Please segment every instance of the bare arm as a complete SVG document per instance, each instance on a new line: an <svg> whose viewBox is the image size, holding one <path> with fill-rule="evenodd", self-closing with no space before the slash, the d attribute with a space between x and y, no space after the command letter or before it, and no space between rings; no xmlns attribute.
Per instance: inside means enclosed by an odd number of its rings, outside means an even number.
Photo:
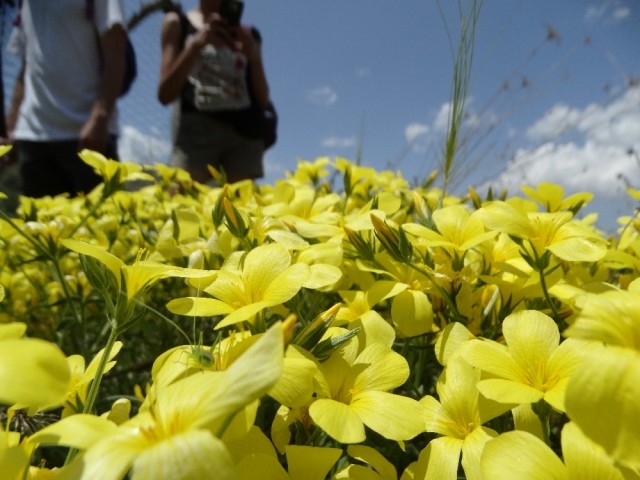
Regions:
<svg viewBox="0 0 640 480"><path fill-rule="evenodd" d="M178 98L196 61L201 50L208 43L218 46L232 44L233 40L227 25L217 14L213 14L199 31L183 46L181 45L183 32L181 22L177 13L171 11L165 15L162 27L161 38L161 66L158 90L158 98L161 103L166 105Z"/></svg>
<svg viewBox="0 0 640 480"><path fill-rule="evenodd" d="M238 33L242 46L242 51L246 56L251 65L251 74L250 79L253 91L257 104L263 109L267 107L270 101L270 92L262 59L261 48L260 44L253 36L250 28L241 27Z"/></svg>
<svg viewBox="0 0 640 480"><path fill-rule="evenodd" d="M24 83L25 69L26 65L23 61L18 77L16 78L11 99L7 113L6 118L7 135L9 139L13 139L13 133L15 129L18 117L19 110L24 97Z"/></svg>
<svg viewBox="0 0 640 480"><path fill-rule="evenodd" d="M108 129L109 121L113 113L119 95L121 91L125 68L126 33L122 25L116 24L100 37L100 45L102 60L101 78L98 96L94 102L88 119L80 131L78 149L88 148L98 151L104 151L108 141Z"/></svg>

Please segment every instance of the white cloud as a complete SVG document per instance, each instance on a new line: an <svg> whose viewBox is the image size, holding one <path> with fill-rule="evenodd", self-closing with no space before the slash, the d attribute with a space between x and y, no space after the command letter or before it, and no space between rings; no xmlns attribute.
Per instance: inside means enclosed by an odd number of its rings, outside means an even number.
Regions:
<svg viewBox="0 0 640 480"><path fill-rule="evenodd" d="M353 136L345 137L333 136L323 139L322 144L321 142L322 147L329 148L351 148L357 146L357 138Z"/></svg>
<svg viewBox="0 0 640 480"><path fill-rule="evenodd" d="M331 86L325 85L312 89L309 93L308 97L310 102L317 105L324 106L329 106L334 105L337 101L338 97L336 93Z"/></svg>
<svg viewBox="0 0 640 480"><path fill-rule="evenodd" d="M596 196L587 211L599 212L599 223L603 228L612 229L618 216L632 214L635 204L626 193L626 187L640 188L640 89L636 86L612 102L604 105L590 105L583 109L575 109L562 105L554 107L528 130L528 136L544 140L542 144L532 148L519 150L499 177L490 183L494 189L506 189L513 194L519 193L521 185L526 184L534 186L542 182L556 183L564 187L567 194L588 190ZM571 126L571 138L551 135L552 129Z"/></svg>
<svg viewBox="0 0 640 480"><path fill-rule="evenodd" d="M581 113L577 110L561 104L553 107L540 119L527 129L526 136L533 141L545 141L557 138L560 134L576 127L581 117Z"/></svg>
<svg viewBox="0 0 640 480"><path fill-rule="evenodd" d="M407 143L411 145L418 141L420 139L425 137L430 131L430 127L425 124L414 122L405 127L405 138Z"/></svg>
<svg viewBox="0 0 640 480"><path fill-rule="evenodd" d="M121 135L118 143L119 155L122 160L142 164L167 163L171 152L171 144L169 140L163 139L153 135L147 135L130 125L125 125L121 127Z"/></svg>
<svg viewBox="0 0 640 480"><path fill-rule="evenodd" d="M437 113L433 122L433 128L435 132L443 133L447 131L451 106L450 102L446 102L441 105L440 109Z"/></svg>
<svg viewBox="0 0 640 480"><path fill-rule="evenodd" d="M616 23L627 19L631 14L631 9L619 0L606 0L597 5L592 4L588 6L584 17L587 22L603 21Z"/></svg>

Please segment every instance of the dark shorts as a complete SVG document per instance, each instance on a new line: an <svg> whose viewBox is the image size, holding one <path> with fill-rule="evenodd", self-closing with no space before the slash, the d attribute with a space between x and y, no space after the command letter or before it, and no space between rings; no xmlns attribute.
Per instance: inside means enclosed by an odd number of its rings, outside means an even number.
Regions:
<svg viewBox="0 0 640 480"><path fill-rule="evenodd" d="M218 169L222 166L227 174L241 174L250 178L260 178L264 175L263 168L263 158L264 146L262 138L252 138L241 135L232 126L203 114L183 112L180 117L180 124L176 138L171 163L175 166L191 171L206 169L206 165L211 165Z"/></svg>
<svg viewBox="0 0 640 480"><path fill-rule="evenodd" d="M36 198L47 196L53 196L64 193L68 193L73 196L83 193L87 193L101 183L102 179L92 168L79 158L77 149L78 144L76 140L69 141L49 141L45 142L23 141L16 141L15 146L20 169L23 195ZM117 145L116 136L110 137L105 156L112 159L117 159Z"/></svg>

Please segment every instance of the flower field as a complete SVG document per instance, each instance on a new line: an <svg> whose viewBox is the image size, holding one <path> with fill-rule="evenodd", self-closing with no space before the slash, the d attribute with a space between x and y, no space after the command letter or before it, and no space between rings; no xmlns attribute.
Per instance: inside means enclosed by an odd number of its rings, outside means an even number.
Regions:
<svg viewBox="0 0 640 480"><path fill-rule="evenodd" d="M414 187L398 173L369 169L340 158L298 162L298 169L270 186L243 182L216 188L192 182L186 172L161 165L146 169L85 151L80 156L104 176L104 183L84 198L22 198L17 214L0 213L0 479L135 479L414 480L427 479L640 479L640 219L621 218L619 231L610 237L596 228L595 217L579 213L592 196L588 192L567 196L557 185L543 184L506 195L482 198L471 188L462 198L450 195L430 183Z"/></svg>

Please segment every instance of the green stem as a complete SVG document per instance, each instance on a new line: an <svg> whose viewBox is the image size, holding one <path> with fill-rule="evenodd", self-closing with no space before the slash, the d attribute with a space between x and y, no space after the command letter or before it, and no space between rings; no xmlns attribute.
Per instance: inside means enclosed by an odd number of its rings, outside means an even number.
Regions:
<svg viewBox="0 0 640 480"><path fill-rule="evenodd" d="M546 444L550 446L550 430L549 421L551 413L551 408L544 399L543 399L536 403L531 406L534 413L538 416L541 426L542 433L543 439Z"/></svg>
<svg viewBox="0 0 640 480"><path fill-rule="evenodd" d="M442 298L451 310L453 318L456 321L466 324L468 319L466 317L459 313L455 304L449 294L445 291L443 287L438 284L433 278L429 272L418 267L411 262L407 262L406 265L425 276L436 288Z"/></svg>
<svg viewBox="0 0 640 480"><path fill-rule="evenodd" d="M542 290L545 299L554 316L554 320L559 321L560 317L559 313L553 302L549 293L544 272L544 267L538 254L533 247L533 251L535 258L536 266L537 272L538 270Z"/></svg>
<svg viewBox="0 0 640 480"><path fill-rule="evenodd" d="M91 383L83 409L82 414L89 414L92 412L103 376L112 351L118 336L118 329L112 326L112 328L96 371L96 375ZM68 453L67 457L65 461L65 465L69 464L77 454L78 450L74 448L71 448Z"/></svg>

